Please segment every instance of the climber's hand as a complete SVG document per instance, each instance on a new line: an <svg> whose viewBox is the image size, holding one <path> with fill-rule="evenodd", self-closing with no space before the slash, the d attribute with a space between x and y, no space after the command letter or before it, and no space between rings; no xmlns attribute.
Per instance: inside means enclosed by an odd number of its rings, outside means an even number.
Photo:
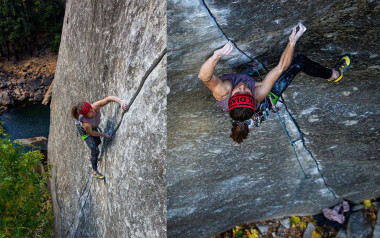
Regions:
<svg viewBox="0 0 380 238"><path fill-rule="evenodd" d="M125 111L127 111L129 109L129 105L126 103L124 102L126 101L121 101L120 104L121 108Z"/></svg>
<svg viewBox="0 0 380 238"><path fill-rule="evenodd" d="M298 33L296 27L294 27L290 36L289 37L289 42L294 43L294 45L297 41L303 34L306 30L307 29L300 21L298 25L299 26L299 30Z"/></svg>
<svg viewBox="0 0 380 238"><path fill-rule="evenodd" d="M215 51L214 52L214 56L218 57L222 57L228 55L230 55L233 49L233 43L231 41L227 41L229 42L223 47L222 48Z"/></svg>
<svg viewBox="0 0 380 238"><path fill-rule="evenodd" d="M104 137L108 140L110 140L112 138L109 134L105 133L103 133L103 137Z"/></svg>

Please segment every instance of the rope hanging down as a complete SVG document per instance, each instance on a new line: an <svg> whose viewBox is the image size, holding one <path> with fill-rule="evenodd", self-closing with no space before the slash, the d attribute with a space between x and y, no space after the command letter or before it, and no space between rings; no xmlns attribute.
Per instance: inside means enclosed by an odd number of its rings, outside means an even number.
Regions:
<svg viewBox="0 0 380 238"><path fill-rule="evenodd" d="M299 141L303 141L303 137L301 133L299 131L299 139L295 141L293 141L286 127L285 123L282 119L279 112L276 112L278 116L281 125L284 131L288 138L289 142L293 149L295 156L300 167L302 172L303 176L302 180L296 190L291 201L286 210L285 218L286 217L288 217L296 199L300 193L303 187L306 180L312 178L310 177L312 176L307 174L302 166L296 151L295 146L294 144ZM323 175L320 170L317 163L317 168L320 174L321 175L325 185L330 192L336 200L336 196L334 192L330 189L325 180ZM295 124L288 110L287 109L285 104L284 103L285 108L284 110L286 111L289 117L293 124ZM282 238L283 236L284 230L282 226L281 229L281 233L280 237ZM311 155L310 151L308 151L310 154ZM282 100L283 102L283 97ZM315 160L313 157L312 158Z"/></svg>
<svg viewBox="0 0 380 238"><path fill-rule="evenodd" d="M167 48L165 48L160 55L152 64L146 72L142 78L136 92L135 93L131 99L128 104L130 108L133 103L140 92L146 80L151 73L157 66L161 61L166 54L167 52ZM91 192L91 188L94 180L94 176L93 178L92 174L88 181L87 179L86 188L90 179L92 179L92 181L89 187L89 189L85 200L79 211L80 211L74 234L74 237L76 237L78 231L79 225L79 219L83 212L83 209L86 204ZM106 154L109 141L104 138L103 143L98 161L101 161L103 154ZM124 114L130 109L127 110L122 112L121 118L115 127L110 134L111 137L116 133L120 126L122 122ZM69 233L70 229L69 229L66 234L66 238ZM71 226L70 228L74 225L74 221L73 221ZM105 153L103 152L106 151Z"/></svg>

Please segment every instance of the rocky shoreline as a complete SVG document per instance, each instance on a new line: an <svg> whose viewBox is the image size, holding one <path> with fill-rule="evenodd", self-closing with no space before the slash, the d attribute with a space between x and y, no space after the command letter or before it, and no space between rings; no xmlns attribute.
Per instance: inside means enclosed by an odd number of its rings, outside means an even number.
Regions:
<svg viewBox="0 0 380 238"><path fill-rule="evenodd" d="M239 225L227 231L211 237L214 238L273 238L277 237L290 238L302 237L303 238L345 238L368 237L380 237L380 198L377 199L367 200L360 204L349 204L349 211L344 213L345 221L341 224L335 221L327 219L322 213L317 215L300 217L295 216L244 224Z"/></svg>
<svg viewBox="0 0 380 238"><path fill-rule="evenodd" d="M37 103L41 103L45 105L49 104L51 96L51 89L54 77L57 55L47 50L47 52L43 52L36 57L29 57L20 61L15 64L4 59L0 60L0 114L1 114L13 106L20 103L26 102Z"/></svg>

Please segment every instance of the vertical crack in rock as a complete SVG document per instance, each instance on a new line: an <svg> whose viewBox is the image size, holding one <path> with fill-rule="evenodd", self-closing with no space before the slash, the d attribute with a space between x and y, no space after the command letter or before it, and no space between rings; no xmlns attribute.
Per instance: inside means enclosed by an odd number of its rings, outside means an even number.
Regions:
<svg viewBox="0 0 380 238"><path fill-rule="evenodd" d="M92 176L87 181L85 186L80 195L79 198L80 209L75 212L74 217L72 224L66 233L65 238L71 233L73 233L72 227L75 227L74 237L76 237L80 222L81 219L84 213L84 208L86 204L91 193L91 189L94 179ZM154 61L147 71L145 73L141 80L138 88L133 96L130 101L128 105L131 106L136 98L139 94L146 80L152 72L159 64L167 53L167 47L161 53ZM109 145L108 141L105 138L103 141L103 146L100 155L101 159L104 151L104 157L106 157L108 145ZM112 131L111 135L115 135L121 124L123 120L123 116L128 111L123 111L121 118L114 129ZM102 167L104 171L103 174L105 175L106 164L106 160L99 160L104 162ZM91 179L91 183L86 196L84 196L86 189L87 191L88 184ZM107 190L102 189L104 196L107 196ZM105 198L103 199L106 201L109 199ZM83 201L82 197L86 197ZM91 208L89 213L90 215ZM116 117L117 111L115 115Z"/></svg>
<svg viewBox="0 0 380 238"><path fill-rule="evenodd" d="M293 147L295 152L302 160L297 159L300 166L306 178L310 178L314 176L320 176L324 184L329 191L335 199L337 196L334 192L328 185L321 170L317 161L312 154L307 148L302 134L297 124L286 107L286 104L280 105L281 109L278 113L279 118L281 123L281 116L284 122L283 126L285 131L288 135L290 142Z"/></svg>
<svg viewBox="0 0 380 238"><path fill-rule="evenodd" d="M373 1L357 2L304 1L295 3L280 1L267 2L227 1L216 1L204 0L195 2L170 0L168 7L169 53L168 76L170 89L168 113L171 119L168 124L168 153L167 157L168 175L168 237L195 236L210 237L238 224L248 221L283 217L295 197L290 213L296 214L315 214L344 198L357 202L379 193L379 181L376 144L379 133L377 120L378 114L371 103L379 84L375 79L380 57L374 50L376 46L375 37L378 31L374 22L379 10ZM230 126L219 112L208 89L197 78L197 72L206 57L206 53L227 42L211 21L202 3L206 3L220 26L227 36L236 41L240 48L254 58L258 58L270 68L275 65L279 55L283 52L293 22L304 21L309 29L297 46L297 51L321 62L325 65L335 65L338 56L349 52L355 56L355 69L349 70L342 83L331 85L303 74L297 77L286 93L292 105L287 108L296 120L298 129L303 133L303 140L294 143L298 152L303 152L308 157L300 159L311 179L305 179L276 115L272 116L259 127L242 146L232 146L228 137ZM232 55L221 60L216 67L216 74L228 73L232 67L240 65L245 58L235 49ZM228 181L236 181L240 186L224 186ZM357 39L367 38L366 44L357 44ZM330 27L332 22L342 22L341 26ZM333 197L330 186L338 199ZM169 125L171 121L182 122ZM363 102L358 107L357 100Z"/></svg>
<svg viewBox="0 0 380 238"><path fill-rule="evenodd" d="M58 206L59 210L59 213L61 216L60 229L63 230L64 218L62 210L62 206L58 197L57 195L56 198L56 202ZM54 185L55 187L54 189L56 192L58 187L57 182L57 177L55 177L54 181Z"/></svg>
<svg viewBox="0 0 380 238"><path fill-rule="evenodd" d="M295 153L300 154L303 159L309 159L309 163L311 158L314 163L315 163L318 175L320 175L326 187L336 199L336 195L328 185L324 177L322 172L319 167L318 163L312 154L305 145L303 137L301 132L285 105L284 109L287 114L288 120L285 120L285 122L288 126L292 126L298 134L298 140L293 140L290 142L294 145ZM252 61L257 61L257 59L253 59L244 52L233 42L230 39L222 29L216 20L211 11L206 4L204 0L199 0L200 4L205 10L213 24L217 29L220 35L227 40L232 42L237 50L245 56ZM300 160L299 163L301 170L305 173L305 177L307 178L317 173L312 169L316 169L310 165L306 165L306 163L302 163L308 168L309 175L305 170ZM260 61L260 65L262 65L266 69L264 65ZM282 115L283 117L286 115Z"/></svg>
<svg viewBox="0 0 380 238"><path fill-rule="evenodd" d="M136 98L139 94L146 80L152 72L159 64L167 53L167 48L165 48L161 53L154 61L149 68L145 73L141 80L138 88L128 103L128 104L130 108ZM107 149L109 142L109 141L105 139L103 141L102 148L100 152L100 156L99 157L100 161L102 161L103 155L103 153L105 158L107 153ZM123 120L124 114L128 111L123 111L121 118L115 127L110 134L110 136L116 135L115 134L119 128ZM104 161L104 163L100 166L102 167L103 165L103 175L105 175L106 167L106 161ZM115 118L118 112L116 112L114 116L114 118ZM105 130L108 131L108 129Z"/></svg>
<svg viewBox="0 0 380 238"><path fill-rule="evenodd" d="M83 215L83 211L84 207L86 204L89 196L91 192L91 188L94 180L92 176L87 181L85 187L82 192L79 198L79 203L81 208L74 213L74 218L72 223L70 227L67 231L65 237L67 237L72 231L71 229L74 225L75 229L74 236L75 238L79 225L80 221ZM88 183L91 179L92 177L92 181L88 190L86 198L84 200L82 199L84 194L87 189L88 185ZM80 214L77 216L78 212ZM91 210L90 211L91 213Z"/></svg>
<svg viewBox="0 0 380 238"><path fill-rule="evenodd" d="M90 151L86 143L76 137L76 129L68 109L82 100L93 102L112 95L128 101L136 91L145 72L166 46L166 3L155 0L143 1L88 1L67 1L68 8L65 14L65 23L70 15L70 22L62 27L62 38L57 63L51 108L51 117L49 135L49 160L54 167L51 180L57 179L57 187L52 193L55 233L55 237L64 237L68 231L68 237L73 237L77 229L77 237L128 237L143 237L146 232L151 237L160 237L165 234L166 216L164 211L166 195L165 178L159 176L158 172L164 167L166 128L159 125L166 122L166 96L164 92L166 84L166 56L152 72L129 111L125 115L118 131L108 148L106 166L107 182L93 180L91 188L89 179L93 170L88 159ZM120 119L122 109L115 102L101 108L102 114L100 125L103 129L114 128ZM61 211L56 201L60 203Z"/></svg>
<svg viewBox="0 0 380 238"><path fill-rule="evenodd" d="M201 5L205 10L205 11L209 17L211 21L215 27L218 31L220 35L228 41L231 41L237 50L246 57L247 57L249 61L254 61L256 62L257 60L252 58L249 56L239 48L236 44L236 43L231 40L230 39L221 28L219 24L217 22L215 18L212 13L208 7L205 3L204 0L199 0L199 1Z"/></svg>
<svg viewBox="0 0 380 238"><path fill-rule="evenodd" d="M318 175L320 175L326 187L336 199L336 195L328 185L324 177L322 172L319 167L318 163L310 151L306 148L302 134L299 129L296 123L286 107L285 105L284 109L287 113L287 115L282 114L283 118L285 116L289 119L284 121L288 126L292 126L298 134L298 140L293 140L290 142L294 145L295 153L301 154L303 159L309 159L309 163L311 158L314 163L315 163ZM221 28L213 15L211 11L206 4L204 0L199 0L200 4L204 8L210 19L213 24L218 31L221 36L227 40L230 41L229 37L226 34ZM302 163L309 169L307 174L302 165L301 161L299 161L301 169L305 174L306 178L315 175L316 171L313 171L314 167L310 165L306 165L306 163ZM258 61L257 59L253 59L244 52L233 42L233 43L237 50L245 56L252 61ZM262 68L266 69L264 65L260 61L259 63L264 67Z"/></svg>

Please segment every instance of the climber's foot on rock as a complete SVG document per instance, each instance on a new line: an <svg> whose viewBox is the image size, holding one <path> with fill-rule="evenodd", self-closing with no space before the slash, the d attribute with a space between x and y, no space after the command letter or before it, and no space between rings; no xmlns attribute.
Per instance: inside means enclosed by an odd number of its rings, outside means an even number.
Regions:
<svg viewBox="0 0 380 238"><path fill-rule="evenodd" d="M93 175L96 179L100 180L104 180L105 176L104 178L104 174L103 176L100 172L97 171L93 173Z"/></svg>
<svg viewBox="0 0 380 238"><path fill-rule="evenodd" d="M352 59L350 55L347 54L342 57L336 65L333 70L333 76L327 81L334 81L335 83L341 80L343 76L343 73L347 71L349 68L351 64Z"/></svg>

